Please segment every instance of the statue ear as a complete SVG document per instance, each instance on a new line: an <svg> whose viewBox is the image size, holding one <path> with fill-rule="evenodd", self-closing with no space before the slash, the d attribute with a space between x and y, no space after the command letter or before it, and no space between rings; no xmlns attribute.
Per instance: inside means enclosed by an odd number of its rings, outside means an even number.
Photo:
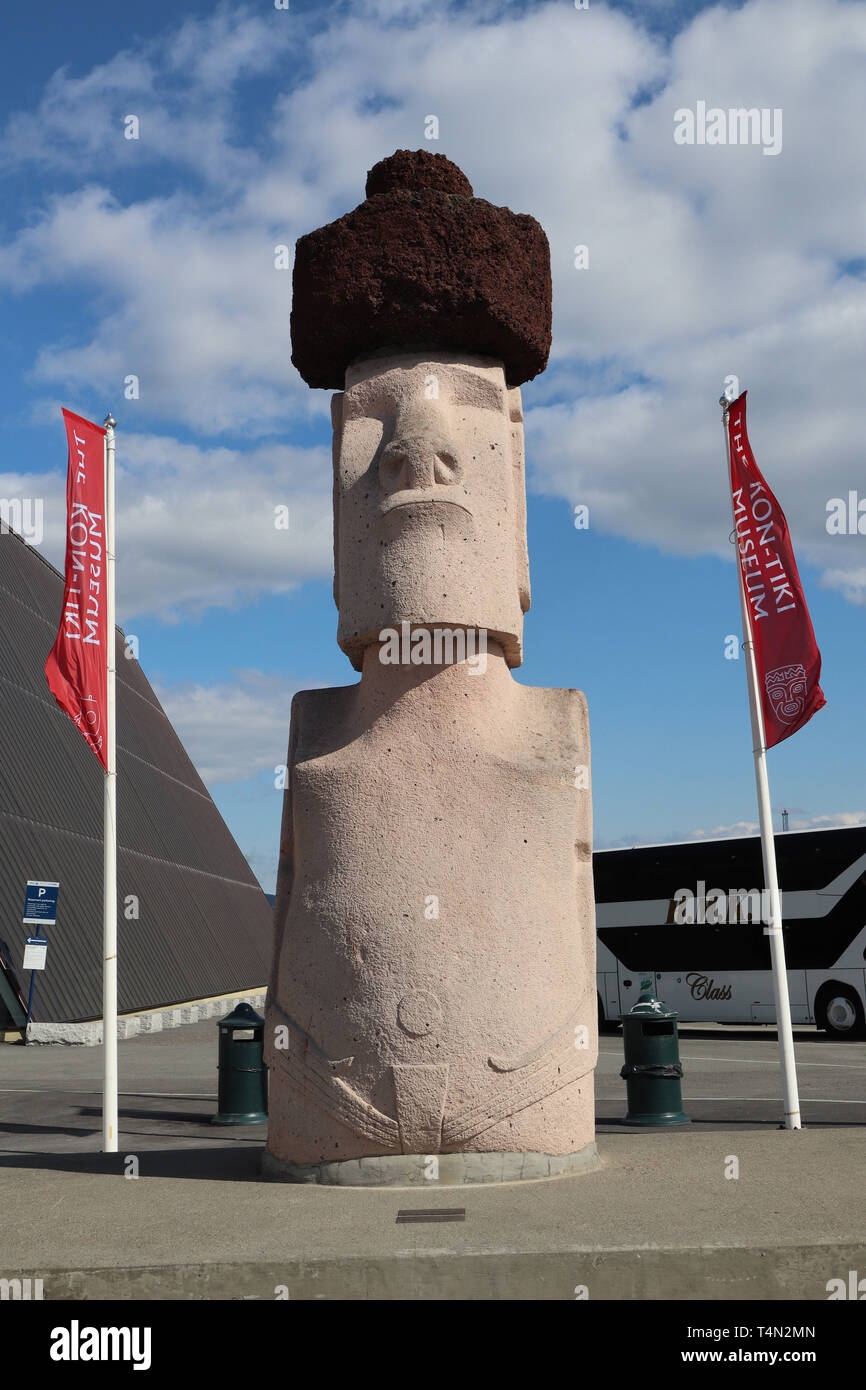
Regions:
<svg viewBox="0 0 866 1390"><path fill-rule="evenodd" d="M512 480L515 507L516 545L516 577L520 604L522 612L528 611L531 604L531 596L526 521L525 456L522 400L519 386L507 391L511 438Z"/></svg>
<svg viewBox="0 0 866 1390"><path fill-rule="evenodd" d="M339 609L339 466L343 427L343 410L344 392L336 392L331 399L332 447L333 481L333 522L334 544L334 574L333 593L336 606Z"/></svg>

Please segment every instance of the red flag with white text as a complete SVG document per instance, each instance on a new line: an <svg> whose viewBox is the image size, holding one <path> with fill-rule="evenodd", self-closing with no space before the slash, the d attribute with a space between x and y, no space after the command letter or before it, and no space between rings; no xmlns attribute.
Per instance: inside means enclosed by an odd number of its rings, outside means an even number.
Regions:
<svg viewBox="0 0 866 1390"><path fill-rule="evenodd" d="M57 704L69 715L107 771L107 677L105 462L105 428L63 409L68 445L67 506L67 532L64 597L58 636L45 664L45 674Z"/></svg>
<svg viewBox="0 0 866 1390"><path fill-rule="evenodd" d="M758 468L746 432L746 394L745 390L730 406L727 419L734 522L738 554L745 588L762 702L766 748L774 746L802 728L826 702L820 686L821 659L801 585L785 515Z"/></svg>

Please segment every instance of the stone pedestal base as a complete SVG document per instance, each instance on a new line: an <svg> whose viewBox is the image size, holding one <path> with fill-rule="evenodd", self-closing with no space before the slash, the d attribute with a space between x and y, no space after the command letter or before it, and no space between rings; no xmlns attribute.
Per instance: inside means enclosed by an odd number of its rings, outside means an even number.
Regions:
<svg viewBox="0 0 866 1390"><path fill-rule="evenodd" d="M388 1186L431 1190L477 1183L504 1183L525 1180L539 1180L593 1170L601 1166L594 1141L573 1154L555 1155L533 1152L463 1152L432 1155L409 1154L380 1156L323 1163L299 1164L284 1162L265 1150L262 1161L262 1174L269 1180L297 1183L359 1187Z"/></svg>

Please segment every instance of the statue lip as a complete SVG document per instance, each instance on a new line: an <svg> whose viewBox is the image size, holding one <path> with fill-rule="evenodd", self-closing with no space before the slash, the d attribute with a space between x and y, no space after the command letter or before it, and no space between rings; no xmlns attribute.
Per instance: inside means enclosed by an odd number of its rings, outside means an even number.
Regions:
<svg viewBox="0 0 866 1390"><path fill-rule="evenodd" d="M383 515L400 508L419 505L442 504L455 507L472 516L470 509L463 503L459 502L444 494L443 490L439 489L421 490L403 489L387 497L381 506L380 511Z"/></svg>

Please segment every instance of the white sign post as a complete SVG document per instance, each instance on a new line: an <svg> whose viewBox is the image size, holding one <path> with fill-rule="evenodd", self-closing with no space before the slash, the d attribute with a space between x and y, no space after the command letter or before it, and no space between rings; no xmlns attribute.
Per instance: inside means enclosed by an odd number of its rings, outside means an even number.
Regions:
<svg viewBox="0 0 866 1390"><path fill-rule="evenodd" d="M34 971L45 969L47 954L47 939L29 936L26 940L22 969Z"/></svg>

